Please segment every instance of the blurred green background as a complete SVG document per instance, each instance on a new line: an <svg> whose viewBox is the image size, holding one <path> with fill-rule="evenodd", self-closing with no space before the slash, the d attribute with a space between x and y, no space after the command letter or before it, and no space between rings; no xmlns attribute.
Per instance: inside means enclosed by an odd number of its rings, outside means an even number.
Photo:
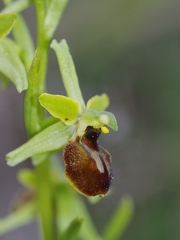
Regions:
<svg viewBox="0 0 180 240"><path fill-rule="evenodd" d="M108 110L114 113L117 118L119 129L117 133L112 132L108 135L101 135L100 144L112 154L115 181L114 179L112 194L108 197L104 198L96 205L88 205L95 223L101 232L119 200L125 194L129 194L134 198L135 209L133 218L127 230L121 240L130 240L134 239L143 240L175 240L180 239L180 160L180 68L180 0L118 0L90 1L84 0L74 1L70 0L55 37L59 41L65 37L67 41L74 59L80 83L85 100L96 94L106 93L110 96L111 104ZM23 96L17 94L14 87L10 87L7 92L0 91L0 142L1 146L0 189L0 218L7 213L8 204L19 186L15 179L15 170L27 166L27 162L13 169L6 166L4 154L26 141L22 117L22 102ZM59 73L57 61L54 52L50 49L50 56L47 83L48 93L65 94ZM1 240L24 239L23 237L29 231L30 239L37 239L37 226L33 225L23 228L0 238ZM35 37L35 12L33 6L24 12L24 17L29 23L30 30Z"/></svg>

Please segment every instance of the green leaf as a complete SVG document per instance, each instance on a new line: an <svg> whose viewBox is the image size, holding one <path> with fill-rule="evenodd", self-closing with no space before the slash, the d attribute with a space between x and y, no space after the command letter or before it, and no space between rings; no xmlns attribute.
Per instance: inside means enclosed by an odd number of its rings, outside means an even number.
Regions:
<svg viewBox="0 0 180 240"><path fill-rule="evenodd" d="M18 17L15 25L12 32L15 40L21 48L23 52L23 57L26 65L28 71L31 64L31 62L34 56L34 46L33 41L30 34L28 30L28 28L23 18L19 13L18 16Z"/></svg>
<svg viewBox="0 0 180 240"><path fill-rule="evenodd" d="M19 93L26 89L27 89L28 85L26 72L24 67L21 61L17 52L17 49L15 48L15 44L10 40L6 38L7 39L2 39L0 42L0 72L12 81L15 85Z"/></svg>
<svg viewBox="0 0 180 240"><path fill-rule="evenodd" d="M105 94L103 94L99 96L97 95L88 100L87 105L87 109L92 110L102 111L106 109L109 105L109 97Z"/></svg>
<svg viewBox="0 0 180 240"><path fill-rule="evenodd" d="M81 218L77 218L79 217L75 218L76 219L72 220L68 227L66 231L60 235L59 239L62 240L77 240L78 238L79 233L82 223L83 223L83 219Z"/></svg>
<svg viewBox="0 0 180 240"><path fill-rule="evenodd" d="M41 153L44 153L61 149L68 141L70 137L71 137L75 130L75 126L74 125L70 126L68 126L61 122L58 122L47 128L43 130L30 139L30 140L18 148L11 152L6 155L7 163L10 166L14 166L30 157L34 156Z"/></svg>
<svg viewBox="0 0 180 240"><path fill-rule="evenodd" d="M51 48L53 48L56 54L58 61L62 77L63 82L68 96L69 97L75 100L80 102L83 108L85 108L84 100L83 99L79 85L78 80L73 60L71 55L69 51L69 48L65 40L63 40L59 43L58 44L56 40L53 40L51 44Z"/></svg>
<svg viewBox="0 0 180 240"><path fill-rule="evenodd" d="M36 208L37 210L36 202L32 201L33 202L30 202L20 208L19 208L10 214L6 217L4 218L0 218L0 235L2 235L21 226L25 225L32 221L36 214Z"/></svg>
<svg viewBox="0 0 180 240"><path fill-rule="evenodd" d="M29 5L33 3L33 0L18 0L14 1L2 10L1 13L17 13L22 11L28 7Z"/></svg>
<svg viewBox="0 0 180 240"><path fill-rule="evenodd" d="M119 130L118 129L117 122L115 116L110 112L104 111L98 112L100 111L90 110L86 110L81 116L81 117L80 121L86 123L87 126L92 126L96 128L99 128L103 126L104 124L108 126L114 130L115 131Z"/></svg>
<svg viewBox="0 0 180 240"><path fill-rule="evenodd" d="M83 224L83 225L79 234L80 238L80 239L91 240L102 240L100 236L98 234L93 223L85 205L81 198L80 199L79 195L69 184L65 183L61 183L56 186L56 196L57 216L57 224L60 234L66 230L71 222L72 221L74 220L74 216L84 219Z"/></svg>
<svg viewBox="0 0 180 240"><path fill-rule="evenodd" d="M36 185L36 178L35 174L32 170L28 169L21 169L18 173L17 178L20 183L27 188L35 189Z"/></svg>
<svg viewBox="0 0 180 240"><path fill-rule="evenodd" d="M133 202L131 197L127 196L123 197L119 204L116 208L114 213L107 226L105 229L104 234L104 240L119 240L129 223L132 218L133 212Z"/></svg>
<svg viewBox="0 0 180 240"><path fill-rule="evenodd" d="M39 72L41 59L40 48L37 48L28 74L28 81L29 85L28 88L25 93L24 102L24 107L25 115L24 113L25 124L27 131L29 137L31 137L35 134L40 130L39 113L42 109L39 103L38 99L39 95L40 95L39 90L37 87L39 84Z"/></svg>
<svg viewBox="0 0 180 240"><path fill-rule="evenodd" d="M44 33L46 38L50 40L53 36L56 29L59 23L65 8L67 4L68 0L52 0L49 6L48 10L44 23Z"/></svg>
<svg viewBox="0 0 180 240"><path fill-rule="evenodd" d="M80 103L79 102L65 96L57 95L53 95L45 93L43 94L41 94L39 98L40 103L46 110L50 112L50 114L56 118L58 118L64 123L67 125L71 125L75 123L77 120L81 107Z"/></svg>
<svg viewBox="0 0 180 240"><path fill-rule="evenodd" d="M15 14L11 13L12 14L0 14L0 39L4 37L9 34L9 33L13 27L15 23L17 16Z"/></svg>

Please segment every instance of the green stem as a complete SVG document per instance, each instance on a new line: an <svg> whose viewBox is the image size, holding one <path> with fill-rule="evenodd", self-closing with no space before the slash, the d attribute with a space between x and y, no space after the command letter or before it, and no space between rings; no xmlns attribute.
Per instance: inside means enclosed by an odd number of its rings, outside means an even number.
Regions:
<svg viewBox="0 0 180 240"><path fill-rule="evenodd" d="M44 21L46 14L45 5L45 1L41 0L34 0L35 5L36 9L37 21L37 29L38 43L39 47L41 45L40 43L42 39L43 41L42 35L43 37L42 33L43 31Z"/></svg>
<svg viewBox="0 0 180 240"><path fill-rule="evenodd" d="M49 159L44 159L44 161L35 167L37 182L37 191L38 207L41 221L44 240L49 240L56 239L54 235L53 222L53 200L52 189L51 185L50 172ZM41 56L41 60L39 74L39 79L37 87L39 95L44 92L45 88L45 81L47 69L47 64L48 50L49 42L44 38L43 29L44 21L46 12L45 9L45 1L39 0L35 0L35 3L37 15L37 24L38 28L37 31L38 40L37 44L40 49ZM38 117L37 121L40 122L44 119L44 112L39 104L39 108L37 109Z"/></svg>
<svg viewBox="0 0 180 240"><path fill-rule="evenodd" d="M51 185L50 172L49 159L45 159L43 162L35 167L37 180L38 202L39 211L41 219L42 228L44 239L45 240L50 240L55 239L53 228L53 209L52 202L53 198L51 189L52 189ZM47 66L47 64L48 44L44 43L40 40L41 46L40 44L41 56L41 62L39 74L39 93L40 95L43 91L44 93L45 85L45 81ZM44 118L44 113L43 109L42 109L39 104L38 114L39 112L39 123L40 121L41 123Z"/></svg>
<svg viewBox="0 0 180 240"><path fill-rule="evenodd" d="M40 217L42 226L43 236L44 240L52 240L56 239L54 235L53 222L52 201L53 203L52 194L51 188L52 189L50 178L49 163L48 158L41 163L42 164L37 165L35 170L36 172L37 187L38 191L37 195L39 212L40 212Z"/></svg>

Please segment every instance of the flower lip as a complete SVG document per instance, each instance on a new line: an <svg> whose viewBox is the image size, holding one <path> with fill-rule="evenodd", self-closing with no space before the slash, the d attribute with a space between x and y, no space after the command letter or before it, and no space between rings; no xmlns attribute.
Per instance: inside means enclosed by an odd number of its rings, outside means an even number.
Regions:
<svg viewBox="0 0 180 240"><path fill-rule="evenodd" d="M109 153L98 144L98 139L101 133L101 129L97 129L92 127L93 126L88 126L86 129L84 134L81 138L77 137L75 141L69 141L64 150L64 160L66 171L66 175L71 184L82 194L88 196L97 196L95 195L103 196L106 194L110 187L113 179L113 175L111 165L111 157Z"/></svg>

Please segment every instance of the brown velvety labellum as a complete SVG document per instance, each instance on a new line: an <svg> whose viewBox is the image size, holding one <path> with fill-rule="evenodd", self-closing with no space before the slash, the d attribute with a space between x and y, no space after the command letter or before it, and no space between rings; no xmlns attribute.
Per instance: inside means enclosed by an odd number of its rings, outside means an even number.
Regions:
<svg viewBox="0 0 180 240"><path fill-rule="evenodd" d="M88 127L80 142L78 139L75 142L71 141L67 144L64 150L64 158L66 173L66 175L70 182L78 191L87 196L95 196L97 195L104 196L107 192L111 184L113 178L111 166L111 156L106 150L99 146L98 141L97 141L101 131L92 127Z"/></svg>

